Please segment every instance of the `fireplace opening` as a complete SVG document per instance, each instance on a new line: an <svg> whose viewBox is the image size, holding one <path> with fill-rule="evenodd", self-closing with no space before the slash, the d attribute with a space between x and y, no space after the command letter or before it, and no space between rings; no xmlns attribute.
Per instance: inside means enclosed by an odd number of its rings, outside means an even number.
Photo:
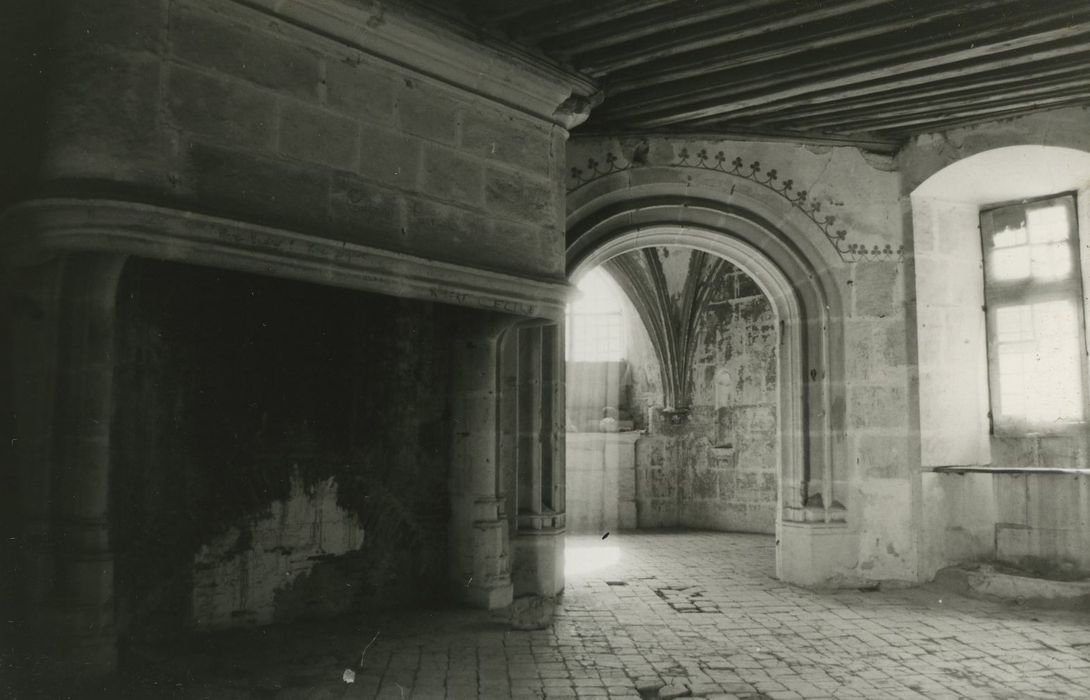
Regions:
<svg viewBox="0 0 1090 700"><path fill-rule="evenodd" d="M142 642L175 638L189 632L240 627L447 602L450 428L450 306L190 265L136 260L129 262L119 288L111 488L111 538L116 555L116 618L123 648Z"/></svg>

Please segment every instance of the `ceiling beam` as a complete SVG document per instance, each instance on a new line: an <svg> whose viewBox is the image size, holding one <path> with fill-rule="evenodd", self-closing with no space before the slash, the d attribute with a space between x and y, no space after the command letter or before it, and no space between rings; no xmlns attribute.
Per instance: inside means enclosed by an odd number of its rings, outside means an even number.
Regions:
<svg viewBox="0 0 1090 700"><path fill-rule="evenodd" d="M731 111L729 117L733 119L745 119L760 115L786 113L801 117L823 114L836 110L898 102L910 94L917 99L959 92L971 87L1006 89L1013 84L1019 84L1027 80L1044 79L1084 71L1090 63L1090 56L1077 54L1063 59L1042 64L1035 64L1032 73L1028 73L1023 65L988 71L972 77L970 82L953 79L936 82L930 80L925 84L916 87L909 93L899 86L889 87L882 81L877 86L869 85L851 90L835 90L772 101L745 109ZM724 114L688 123L692 125L722 120Z"/></svg>
<svg viewBox="0 0 1090 700"><path fill-rule="evenodd" d="M1022 95L1015 99L1008 98L1004 100L994 99L975 102L955 101L942 104L927 105L914 109L908 109L860 116L856 119L830 122L823 125L809 125L814 130L835 133L869 133L876 130L891 131L896 132L901 124L915 123L918 118L944 118L943 115L966 113L974 115L1010 109L1025 109L1029 105L1090 102L1090 98L1084 84L1077 87L1064 89L1058 88L1030 95Z"/></svg>
<svg viewBox="0 0 1090 700"><path fill-rule="evenodd" d="M510 2L506 0L461 0L469 13L476 21L493 26L516 21L523 17L537 13L550 13L555 17L565 6L575 4L570 0L520 0L516 2Z"/></svg>
<svg viewBox="0 0 1090 700"><path fill-rule="evenodd" d="M604 24L568 32L543 42L541 46L546 53L568 60L577 55L651 36L675 31L682 28L740 14L755 9L766 9L782 0L738 0L734 2L705 5L691 5L692 9L684 10L674 7L658 7Z"/></svg>
<svg viewBox="0 0 1090 700"><path fill-rule="evenodd" d="M642 65L650 61L667 58L705 48L723 45L770 32L796 28L811 22L837 17L861 10L886 4L890 0L849 0L841 3L807 6L815 8L803 12L795 5L776 6L770 18L768 11L756 11L748 13L748 18L740 23L726 21L703 23L689 31L678 31L660 34L657 40L641 40L586 53L577 53L570 59L580 70L597 77L625 68Z"/></svg>
<svg viewBox="0 0 1090 700"><path fill-rule="evenodd" d="M945 118L939 121L917 125L911 128L904 127L896 131L892 131L885 135L886 138L895 138L904 142L917 135L930 133L957 128L970 127L1002 119L1011 119L1036 114L1042 111L1041 107L1035 105L1027 108L1013 108L999 112L993 112L983 116L973 115L962 118ZM1069 105L1060 105L1046 106L1046 108L1062 108ZM875 137L879 134L870 134Z"/></svg>
<svg viewBox="0 0 1090 700"><path fill-rule="evenodd" d="M915 30L918 35L933 30L926 25L939 23L954 17L963 16L972 10L994 10L1020 0L979 0L942 5L929 11L920 11L917 7L895 14L837 17L799 31L783 32L770 36L763 34L733 45L726 51L699 51L659 65L646 65L607 76L609 94L615 98L622 93L689 78L704 76L717 71L735 71L745 66L784 58L887 34Z"/></svg>
<svg viewBox="0 0 1090 700"><path fill-rule="evenodd" d="M834 133L843 134L878 132L885 134L903 134L909 131L918 132L921 125L936 125L941 126L954 121L964 122L968 120L988 121L1010 112L1022 113L1047 108L1090 103L1090 97L1084 89L1069 94L1021 100L1002 105L979 108L966 107L950 110L940 115L930 111L915 117L906 117L902 119L889 118L859 122L848 127L834 129Z"/></svg>
<svg viewBox="0 0 1090 700"><path fill-rule="evenodd" d="M502 27L508 35L521 42L534 44L551 37L564 35L576 30L610 24L633 14L662 7L679 7L684 0L576 0L544 12L519 12L519 0L508 0L509 13L500 18ZM480 21L487 21L487 17L481 17Z"/></svg>
<svg viewBox="0 0 1090 700"><path fill-rule="evenodd" d="M830 47L799 56L789 56L735 70L721 70L708 73L698 78L683 79L655 89L614 96L602 111L612 113L631 109L643 112L661 106L668 107L702 98L736 97L747 89L761 96L773 92L769 88L788 84L809 85L819 78L857 75L869 70L873 74L849 82L860 83L883 78L889 71L919 61L922 65L908 70L926 69L933 65L986 56L1003 49L1001 41L1014 41L1029 45L1056 39L1056 33L1079 34L1069 25L1090 20L1084 0L1076 0L1081 10L1077 17L1056 17L1023 11L1018 15L984 21L978 16L967 16L957 29L936 37L932 31L884 41L879 37L844 46ZM610 95L608 79L604 87Z"/></svg>
<svg viewBox="0 0 1090 700"><path fill-rule="evenodd" d="M738 84L728 85L704 91L700 94L675 94L652 105L626 105L620 108L610 108L608 103L599 109L604 119L612 121L631 116L644 126L661 126L694 120L764 104L770 101L838 88L847 88L870 82L877 86L886 83L886 88L897 76L904 76L902 84L922 84L1019 64L1025 61L1040 61L1086 51L1090 46L1090 21L1084 20L991 44L978 45L974 43L968 48L935 55L922 54L921 58L899 62L887 62L860 70L855 66L839 69L834 66L825 66L814 71L797 71L797 79L773 81L773 85L750 90L744 93ZM740 92L749 96L740 98Z"/></svg>
<svg viewBox="0 0 1090 700"><path fill-rule="evenodd" d="M1029 97L1045 97L1055 93L1078 92L1090 98L1090 65L1076 75L1050 80L1043 80L1035 77L1002 91L997 91L991 88L967 89L938 98L926 98L912 93L899 102L853 108L807 117L788 111L767 122L774 125L788 123L793 127L820 130L843 127L850 128L853 123L881 118L917 114L968 105L1002 105Z"/></svg>

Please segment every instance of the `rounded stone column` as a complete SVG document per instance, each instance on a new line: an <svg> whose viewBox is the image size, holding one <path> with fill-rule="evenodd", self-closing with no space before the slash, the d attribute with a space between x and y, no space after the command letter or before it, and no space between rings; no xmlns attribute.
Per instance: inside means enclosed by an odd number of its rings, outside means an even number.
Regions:
<svg viewBox="0 0 1090 700"><path fill-rule="evenodd" d="M114 629L113 558L109 540L110 431L112 414L115 296L125 256L107 254L83 253L66 255L43 264L13 271L11 293L21 310L13 314L9 331L12 335L13 409L15 415L14 460L17 466L21 526L17 533L20 566L18 627L32 675L47 672L51 676L94 676L112 672L116 665L116 634Z"/></svg>
<svg viewBox="0 0 1090 700"><path fill-rule="evenodd" d="M511 458L514 462L517 514L514 519L517 529L512 544L512 576L516 596L535 595L551 597L560 594L564 588L565 474L564 356L563 326L559 324L532 322L521 326L517 334L515 395L507 408L516 412L516 431L520 437Z"/></svg>
<svg viewBox="0 0 1090 700"><path fill-rule="evenodd" d="M451 405L452 446L449 483L451 506L451 516L449 540L451 574L457 598L476 607L495 609L510 604L513 592L510 571L508 524L504 511L503 494L497 493L498 416L497 395L499 366L498 337L512 321L512 317L484 312L460 311L453 323Z"/></svg>

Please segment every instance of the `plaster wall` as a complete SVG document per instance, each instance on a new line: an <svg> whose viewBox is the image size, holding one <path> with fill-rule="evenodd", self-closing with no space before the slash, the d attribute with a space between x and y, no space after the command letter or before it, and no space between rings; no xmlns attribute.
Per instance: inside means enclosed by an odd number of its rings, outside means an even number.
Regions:
<svg viewBox="0 0 1090 700"><path fill-rule="evenodd" d="M978 206L929 198L917 198L913 205L914 257L915 266L922 465L933 466L985 464L991 460L990 427L988 419L988 390L982 260Z"/></svg>
<svg viewBox="0 0 1090 700"><path fill-rule="evenodd" d="M1090 115L1090 107L1072 107L1038 112L1022 116L937 132L920 134L911 140L897 155L898 168L903 176L903 186L906 197L930 177L947 166L970 156L997 148L1019 145L1055 146L1090 152L1090 135L1085 128Z"/></svg>

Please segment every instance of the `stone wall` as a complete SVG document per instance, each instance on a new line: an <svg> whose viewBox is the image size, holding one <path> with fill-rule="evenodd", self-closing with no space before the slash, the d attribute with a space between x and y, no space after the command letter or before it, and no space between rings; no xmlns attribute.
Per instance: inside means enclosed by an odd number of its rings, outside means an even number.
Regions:
<svg viewBox="0 0 1090 700"><path fill-rule="evenodd" d="M129 636L173 634L190 626L224 626L266 622L432 600L445 589L447 548L449 433L447 398L448 349L439 306L261 277L172 264L132 262L121 282L111 526L117 561L118 624Z"/></svg>
<svg viewBox="0 0 1090 700"><path fill-rule="evenodd" d="M0 82L6 93L19 98L6 100L4 109L0 111L0 151L3 155L5 166L0 172L0 212L12 203L26 196L31 189L41 154L46 108L47 81L42 79L49 66L51 53L49 49L49 29L52 25L52 3L32 3L20 7L18 12L6 12L0 27Z"/></svg>
<svg viewBox="0 0 1090 700"><path fill-rule="evenodd" d="M704 458L694 460L682 483L680 520L683 525L738 531L774 532L777 493L778 435L777 327L771 304L750 277L730 266L708 301L692 367L692 404L689 417L691 428L705 437Z"/></svg>
<svg viewBox="0 0 1090 700"><path fill-rule="evenodd" d="M752 532L774 532L776 515L778 448L777 421L777 328L771 305L751 278L730 265L716 281L697 327L694 358L690 376L692 405L683 424L671 425L660 416L652 434L640 439L637 445L639 519L641 527L678 526Z"/></svg>
<svg viewBox="0 0 1090 700"><path fill-rule="evenodd" d="M0 170L0 212L29 193L41 154L47 83L42 78L48 63L47 41L51 3L32 3L21 6L17 12L7 12L0 26L0 83L6 94L19 98L5 100L5 106L0 111L0 149L5 165ZM14 439L0 447L0 497L0 533L17 533L21 530L19 496L20 488ZM15 619L19 610L20 580L14 573L20 569L20 549L17 537L6 535L0 539L0 569L13 574L0 577L0 612L7 620ZM0 368L13 365L15 341L9 337L13 317L8 275L0 284ZM17 372L2 371L0 375L0 430L3 434L15 436L19 430L16 410L11 402L15 392ZM14 643L15 634L8 634L7 644Z"/></svg>
<svg viewBox="0 0 1090 700"><path fill-rule="evenodd" d="M563 274L562 197L559 190L565 132L553 124L455 88L240 3L223 0L124 0L67 4L53 70L49 125L39 187L42 192L130 197L201 210L455 263L553 278Z"/></svg>
<svg viewBox="0 0 1090 700"><path fill-rule="evenodd" d="M929 545L927 563L929 576L942 567L968 561L997 560L1045 573L1079 572L1090 576L1090 477L1086 474L924 473L923 477L924 509L929 529L923 534Z"/></svg>

